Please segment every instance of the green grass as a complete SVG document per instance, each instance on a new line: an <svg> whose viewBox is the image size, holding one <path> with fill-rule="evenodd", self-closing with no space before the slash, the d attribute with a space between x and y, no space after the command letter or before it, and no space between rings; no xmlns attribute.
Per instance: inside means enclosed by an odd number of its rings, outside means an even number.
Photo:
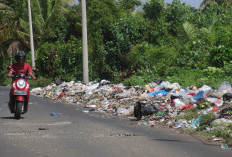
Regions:
<svg viewBox="0 0 232 157"><path fill-rule="evenodd" d="M191 109L193 108L191 108L187 108L189 109L185 109L184 112L183 112L175 118L178 120L181 119L191 120L197 118L199 115L198 111L200 111L196 108Z"/></svg>
<svg viewBox="0 0 232 157"><path fill-rule="evenodd" d="M228 138L224 141L230 146L232 146L232 137Z"/></svg>
<svg viewBox="0 0 232 157"><path fill-rule="evenodd" d="M29 80L30 88L32 89L33 88L40 87L44 87L48 85L53 82L52 80L40 77L38 78L36 79L38 80Z"/></svg>
<svg viewBox="0 0 232 157"><path fill-rule="evenodd" d="M183 89L184 88L195 85L193 86L201 87L204 85L209 85L207 86L218 88L221 84L221 83L225 81L232 82L232 80L231 76L228 76L221 73L211 73L207 70L193 69L182 70L178 69L179 70L171 71L167 71L164 76L158 76L154 70L154 72L150 71L143 71L138 72L133 76L124 80L123 83L126 85L131 85L133 86L138 85L145 86L145 85L150 83L155 80L159 79L164 81L168 81L171 83L179 83Z"/></svg>

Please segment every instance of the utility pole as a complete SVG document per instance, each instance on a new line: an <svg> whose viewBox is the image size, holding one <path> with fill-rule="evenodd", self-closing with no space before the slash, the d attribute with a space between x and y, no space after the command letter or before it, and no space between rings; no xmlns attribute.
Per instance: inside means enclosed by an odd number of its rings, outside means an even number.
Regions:
<svg viewBox="0 0 232 157"><path fill-rule="evenodd" d="M30 42L31 50L32 64L33 69L35 66L34 51L34 44L33 35L32 22L31 7L31 5L30 0L28 0L28 7L29 19L30 33Z"/></svg>
<svg viewBox="0 0 232 157"><path fill-rule="evenodd" d="M87 24L86 7L86 0L81 0L82 10L82 43L83 59L83 80L85 84L88 84L89 82L88 61L88 51L87 34Z"/></svg>

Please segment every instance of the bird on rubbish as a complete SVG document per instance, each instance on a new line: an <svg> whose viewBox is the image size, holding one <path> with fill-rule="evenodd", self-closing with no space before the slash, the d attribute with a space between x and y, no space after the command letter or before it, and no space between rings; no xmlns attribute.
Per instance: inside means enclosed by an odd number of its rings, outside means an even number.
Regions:
<svg viewBox="0 0 232 157"><path fill-rule="evenodd" d="M141 120L142 116L142 114L141 103L139 102L138 101L134 108L134 116L138 119L136 120Z"/></svg>
<svg viewBox="0 0 232 157"><path fill-rule="evenodd" d="M231 98L232 100L232 93L226 93L221 97L223 97L223 101L230 101Z"/></svg>

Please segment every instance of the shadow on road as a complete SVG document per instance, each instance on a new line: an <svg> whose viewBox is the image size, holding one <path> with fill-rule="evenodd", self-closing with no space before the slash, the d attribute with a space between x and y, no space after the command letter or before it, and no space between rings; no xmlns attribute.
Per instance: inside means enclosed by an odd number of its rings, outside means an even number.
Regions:
<svg viewBox="0 0 232 157"><path fill-rule="evenodd" d="M140 121L137 119L130 119L130 121Z"/></svg>
<svg viewBox="0 0 232 157"><path fill-rule="evenodd" d="M151 139L153 140L167 142L177 142L190 143L197 144L197 142L191 142L179 140L165 139ZM218 146L216 144L212 144L208 143L196 138L200 143L207 145L214 146Z"/></svg>
<svg viewBox="0 0 232 157"><path fill-rule="evenodd" d="M14 118L16 117L11 116L13 117L1 117L1 119L11 119L18 120ZM24 117L21 117L21 119L24 119Z"/></svg>

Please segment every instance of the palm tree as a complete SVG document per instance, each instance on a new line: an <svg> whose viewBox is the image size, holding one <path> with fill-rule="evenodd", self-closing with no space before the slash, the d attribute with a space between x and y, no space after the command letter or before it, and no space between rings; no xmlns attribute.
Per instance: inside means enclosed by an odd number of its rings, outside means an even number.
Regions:
<svg viewBox="0 0 232 157"><path fill-rule="evenodd" d="M200 9L203 9L209 5L214 2L218 3L220 5L224 5L222 6L227 7L231 5L232 5L232 1L230 0L203 0L201 4L200 5Z"/></svg>
<svg viewBox="0 0 232 157"><path fill-rule="evenodd" d="M24 29L29 26L28 25L20 16L17 11L17 9L15 9L2 3L0 3L0 13L4 14L3 15L0 22L2 23L0 26L0 44L4 45L8 45L8 55L10 55L11 59L10 63L11 62L12 64L12 53L21 50L23 50L26 45L27 47L29 42L27 41L29 38L29 31L23 31L23 27Z"/></svg>
<svg viewBox="0 0 232 157"><path fill-rule="evenodd" d="M28 44L29 39L30 35L29 32L29 28L27 12L27 1L23 1L24 5L22 4L24 10L26 14L19 14L22 12L18 8L14 8L9 6L4 3L0 3L0 14L4 15L0 18L0 43L8 44L8 50L17 50L17 48L10 48L9 48L12 43L14 47L17 45L18 49L23 47L18 45L21 44L26 47ZM65 4L73 3L76 0L34 0L32 1L31 1L33 17L34 28L34 33L35 41L38 41L43 35L45 31L45 30L49 29L49 24L51 23L53 16L60 12L62 13L66 13L69 11L64 7L64 3ZM9 51L10 55L13 52ZM23 9L22 8L21 5L19 8Z"/></svg>
<svg viewBox="0 0 232 157"><path fill-rule="evenodd" d="M13 44L14 46L26 42L22 45L27 45L30 36L29 35L29 30L28 17L24 15L25 16L18 14L17 8L13 8L3 3L0 3L0 11L3 15L0 20L0 43L8 43L10 47L11 44L16 42L18 44ZM64 6L63 8L63 4L66 4L74 2L74 0L61 0L63 1L57 0L33 0L31 4L32 6L33 18L35 38L39 39L43 34L43 33L49 26L49 22L53 21L52 20L53 15L57 13L58 12L63 12L63 13L68 11ZM27 10L27 6L23 9ZM10 50L15 50L17 49L11 49L7 48ZM9 54L13 52L9 51ZM26 4L27 4L25 0L24 2Z"/></svg>
<svg viewBox="0 0 232 157"><path fill-rule="evenodd" d="M34 25L35 41L37 41L38 42L43 36L47 29L48 30L49 30L49 26L53 19L54 15L55 15L58 13L67 13L68 11L64 6L64 4L66 4L74 2L74 0L61 0L63 1L57 0L33 0L31 6L32 4L33 21Z"/></svg>

